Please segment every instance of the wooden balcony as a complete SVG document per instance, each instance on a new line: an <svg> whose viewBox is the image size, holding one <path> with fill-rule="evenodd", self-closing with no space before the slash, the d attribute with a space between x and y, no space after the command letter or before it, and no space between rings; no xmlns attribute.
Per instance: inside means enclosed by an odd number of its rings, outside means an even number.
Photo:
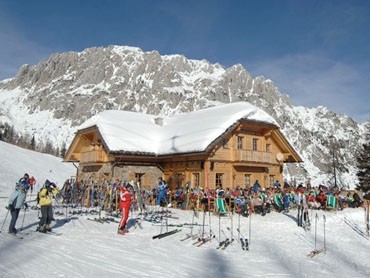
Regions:
<svg viewBox="0 0 370 278"><path fill-rule="evenodd" d="M87 152L82 152L81 155L81 162L103 162L104 160L104 156L102 152L100 151L89 151Z"/></svg>
<svg viewBox="0 0 370 278"><path fill-rule="evenodd" d="M245 150L241 150L239 149L234 151L234 157L235 161L246 162L255 162L272 163L272 153L263 152L259 151Z"/></svg>

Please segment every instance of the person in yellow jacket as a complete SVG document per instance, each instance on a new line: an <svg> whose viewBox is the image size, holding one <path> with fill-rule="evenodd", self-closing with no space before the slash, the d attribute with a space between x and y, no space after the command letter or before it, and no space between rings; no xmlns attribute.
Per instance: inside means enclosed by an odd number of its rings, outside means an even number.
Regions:
<svg viewBox="0 0 370 278"><path fill-rule="evenodd" d="M53 218L52 203L52 199L54 194L55 196L58 192L58 190L55 184L50 182L49 180L46 180L43 187L38 194L39 203L41 210L41 217L37 231L44 233L53 231L52 230L50 226L50 225Z"/></svg>

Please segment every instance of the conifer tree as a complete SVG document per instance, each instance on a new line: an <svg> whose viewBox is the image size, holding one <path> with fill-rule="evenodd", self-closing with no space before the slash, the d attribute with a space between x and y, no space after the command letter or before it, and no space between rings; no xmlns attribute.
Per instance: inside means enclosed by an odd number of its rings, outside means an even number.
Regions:
<svg viewBox="0 0 370 278"><path fill-rule="evenodd" d="M30 149L33 150L37 149L36 148L35 136L33 135L31 139L30 145Z"/></svg>
<svg viewBox="0 0 370 278"><path fill-rule="evenodd" d="M67 150L66 149L66 143L64 142L63 141L60 152L60 157L63 158L64 158Z"/></svg>
<svg viewBox="0 0 370 278"><path fill-rule="evenodd" d="M366 142L364 143L360 152L357 157L357 165L358 169L357 176L359 180L359 184L357 187L357 189L362 191L365 199L370 200L370 142L369 137L370 139L370 134L368 134Z"/></svg>

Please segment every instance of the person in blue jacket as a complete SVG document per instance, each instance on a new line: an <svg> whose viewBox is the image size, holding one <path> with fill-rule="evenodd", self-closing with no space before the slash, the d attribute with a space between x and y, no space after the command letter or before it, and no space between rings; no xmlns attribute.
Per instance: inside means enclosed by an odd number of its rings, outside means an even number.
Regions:
<svg viewBox="0 0 370 278"><path fill-rule="evenodd" d="M26 172L23 177L19 179L18 184L23 184L25 188L26 191L29 190L30 186L30 182L29 181L30 179L28 174Z"/></svg>
<svg viewBox="0 0 370 278"><path fill-rule="evenodd" d="M156 202L156 206L161 205L161 202L166 203L168 203L167 196L167 187L165 183L161 177L157 180L159 180L158 185L158 194Z"/></svg>
<svg viewBox="0 0 370 278"><path fill-rule="evenodd" d="M259 180L256 180L253 186L253 190L255 194L256 193L260 190L260 185L258 181Z"/></svg>
<svg viewBox="0 0 370 278"><path fill-rule="evenodd" d="M11 216L11 219L8 232L11 234L16 234L17 232L16 228L15 227L19 214L20 210L24 207L27 208L27 204L25 203L26 193L26 188L24 184L19 182L16 185L15 189L11 194L9 198L8 204L8 208L10 212Z"/></svg>

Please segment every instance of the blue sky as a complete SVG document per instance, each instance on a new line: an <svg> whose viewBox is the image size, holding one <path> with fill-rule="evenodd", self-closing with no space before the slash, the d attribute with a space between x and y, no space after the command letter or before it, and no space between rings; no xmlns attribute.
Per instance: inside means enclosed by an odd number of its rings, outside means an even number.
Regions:
<svg viewBox="0 0 370 278"><path fill-rule="evenodd" d="M361 122L370 120L370 0L267 0L263 1L235 0L166 0L98 0L68 0L58 1L0 0L0 80L14 76L22 64L36 64L56 52L77 51L96 46L121 45L136 46L145 51L158 50L162 55L181 54L191 59L206 59L213 63L219 63L225 67L240 63L255 77L261 75L272 80L282 93L290 96L293 105L300 105L308 107L325 106L339 114L344 113Z"/></svg>

